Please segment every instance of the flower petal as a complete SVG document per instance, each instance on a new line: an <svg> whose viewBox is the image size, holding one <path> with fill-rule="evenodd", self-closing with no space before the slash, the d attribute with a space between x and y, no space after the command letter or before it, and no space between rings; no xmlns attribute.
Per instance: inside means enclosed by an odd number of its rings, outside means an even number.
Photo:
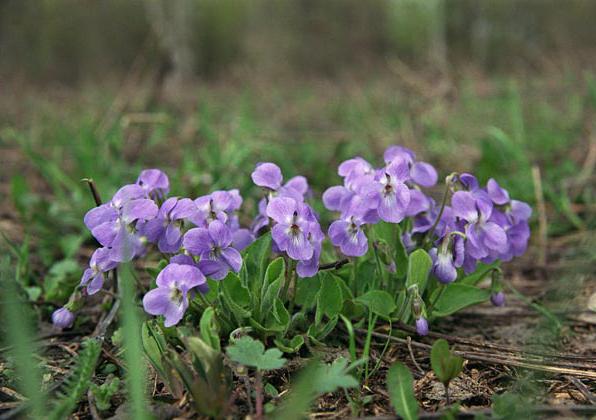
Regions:
<svg viewBox="0 0 596 420"><path fill-rule="evenodd" d="M312 256L314 251L313 247L302 232L298 232L300 233L290 235L287 242L286 251L289 257L295 260L309 260Z"/></svg>
<svg viewBox="0 0 596 420"><path fill-rule="evenodd" d="M431 187L435 185L438 179L438 175L436 170L431 164L424 162L416 162L412 167L410 171L410 175L413 181L417 184L423 187Z"/></svg>
<svg viewBox="0 0 596 420"><path fill-rule="evenodd" d="M213 243L222 248L228 247L232 241L232 236L229 228L225 224L218 220L214 220L209 224L208 228L209 234Z"/></svg>
<svg viewBox="0 0 596 420"><path fill-rule="evenodd" d="M108 204L104 204L97 207L93 208L86 213L84 217L84 222L88 229L92 230L101 224L112 221L116 220L118 216L118 212L112 205Z"/></svg>
<svg viewBox="0 0 596 420"><path fill-rule="evenodd" d="M198 256L202 254L207 253L212 249L213 243L209 231L205 228L193 228L188 231L184 236L183 241L183 247L189 252L194 255Z"/></svg>
<svg viewBox="0 0 596 420"><path fill-rule="evenodd" d="M231 267L234 272L239 272L241 268L242 264L242 258L239 252L235 248L229 247L222 250L221 253L222 259Z"/></svg>
<svg viewBox="0 0 596 420"><path fill-rule="evenodd" d="M273 219L279 223L290 224L292 220L294 212L297 211L297 204L295 200L291 198L285 197L276 197L271 200L267 206L266 212L267 216Z"/></svg>
<svg viewBox="0 0 596 420"><path fill-rule="evenodd" d="M87 294L92 295L96 293L100 290L102 289L104 281L104 274L102 273L97 273L91 280L88 284L87 287Z"/></svg>
<svg viewBox="0 0 596 420"><path fill-rule="evenodd" d="M508 193L505 189L501 188L497 181L492 178L487 182L487 190L488 194L493 202L498 205L503 205L509 202L510 198Z"/></svg>
<svg viewBox="0 0 596 420"><path fill-rule="evenodd" d="M276 190L281 187L282 177L281 169L276 165L272 163L259 163L251 175L251 177L254 183L259 186L268 188L272 190Z"/></svg>
<svg viewBox="0 0 596 420"><path fill-rule="evenodd" d="M145 312L146 312L152 315L160 315L165 314L171 302L170 297L170 290L166 288L156 288L146 293L143 299L143 305Z"/></svg>
<svg viewBox="0 0 596 420"><path fill-rule="evenodd" d="M455 216L465 220L472 223L478 220L478 211L476 207L476 200L474 196L471 192L465 191L458 191L453 194L451 201L451 206L454 212Z"/></svg>
<svg viewBox="0 0 596 420"><path fill-rule="evenodd" d="M120 208L127 202L134 199L139 199L145 197L146 193L142 187L138 185L134 184L130 184L124 186L117 191L113 197L111 201L116 208Z"/></svg>
<svg viewBox="0 0 596 420"><path fill-rule="evenodd" d="M123 220L128 224L140 219L143 220L149 220L155 218L158 212L158 208L156 204L151 200L147 199L134 199L126 202L123 206L122 212Z"/></svg>

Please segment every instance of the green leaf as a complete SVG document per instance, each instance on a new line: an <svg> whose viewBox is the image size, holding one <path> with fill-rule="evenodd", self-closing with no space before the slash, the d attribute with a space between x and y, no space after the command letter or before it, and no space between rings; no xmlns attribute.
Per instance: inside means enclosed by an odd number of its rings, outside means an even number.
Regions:
<svg viewBox="0 0 596 420"><path fill-rule="evenodd" d="M55 302L62 302L68 299L75 285L80 281L81 269L77 261L73 259L64 259L52 265L48 273L44 279L44 296L45 300Z"/></svg>
<svg viewBox="0 0 596 420"><path fill-rule="evenodd" d="M395 302L389 293L381 290L372 290L355 299L355 302L365 305L369 310L375 314L385 318L389 318L396 308Z"/></svg>
<svg viewBox="0 0 596 420"><path fill-rule="evenodd" d="M301 335L296 335L291 340L283 339L275 339L274 344L281 350L286 353L297 353L304 344L304 337Z"/></svg>
<svg viewBox="0 0 596 420"><path fill-rule="evenodd" d="M459 375L463 367L463 359L460 357L452 354L449 348L447 341L443 339L439 339L434 342L431 351L431 366L437 377L446 386L453 379Z"/></svg>
<svg viewBox="0 0 596 420"><path fill-rule="evenodd" d="M313 276L314 277L300 279L296 282L297 284L297 291L296 295L295 302L302 307L307 310L313 308L317 303L317 295L321 287L321 279L319 275Z"/></svg>
<svg viewBox="0 0 596 420"><path fill-rule="evenodd" d="M270 262L267 268L265 274L265 284L269 284L278 279L284 276L285 265L285 261L281 256Z"/></svg>
<svg viewBox="0 0 596 420"><path fill-rule="evenodd" d="M319 276L321 279L321 288L318 297L318 309L330 318L338 315L342 308L343 302L343 297L342 290L335 277L324 272L320 272Z"/></svg>
<svg viewBox="0 0 596 420"><path fill-rule="evenodd" d="M277 325L281 327L283 331L287 330L290 322L290 315L280 298L276 298L274 301L273 310L273 316L277 324Z"/></svg>
<svg viewBox="0 0 596 420"><path fill-rule="evenodd" d="M425 289L429 273L432 266L432 259L424 249L418 249L410 254L408 262L408 270L407 274L406 287L409 287L413 285L417 285L421 296Z"/></svg>
<svg viewBox="0 0 596 420"><path fill-rule="evenodd" d="M265 320L272 310L274 301L278 296L282 285L284 281L285 269L285 261L280 257L271 262L267 268L265 275L265 280L261 292L261 297L260 310L256 317L261 322L265 322Z"/></svg>
<svg viewBox="0 0 596 420"><path fill-rule="evenodd" d="M271 252L271 234L267 233L259 238L245 249L243 253L243 266L240 274L243 285L250 289L254 298L259 298L265 272L267 261Z"/></svg>
<svg viewBox="0 0 596 420"><path fill-rule="evenodd" d="M440 295L434 306L432 313L432 316L439 317L444 317L454 313L466 307L486 301L490 298L491 290L477 288L477 287L464 284L453 283L446 286L444 291Z"/></svg>
<svg viewBox="0 0 596 420"><path fill-rule="evenodd" d="M235 362L246 366L253 367L259 370L273 370L278 369L284 366L287 360L282 357L282 352L276 348L265 350L263 343L248 336L244 336L227 347L226 351L231 360Z"/></svg>
<svg viewBox="0 0 596 420"><path fill-rule="evenodd" d="M403 278L407 276L408 262L408 256L407 251L403 243L402 238L402 230L400 226L396 224L396 234L395 255L396 273L399 278Z"/></svg>
<svg viewBox="0 0 596 420"><path fill-rule="evenodd" d="M390 223L383 221L381 221L376 224L372 226L373 231L375 236L378 240L382 240L390 246L393 247L396 241L396 228L397 224Z"/></svg>
<svg viewBox="0 0 596 420"><path fill-rule="evenodd" d="M308 328L307 332L307 336L313 341L318 344L330 333L331 333L337 324L338 317L332 317L327 323L323 324L313 324Z"/></svg>
<svg viewBox="0 0 596 420"><path fill-rule="evenodd" d="M226 304L235 315L237 317L241 319L251 317L251 312L249 308L251 302L249 290L243 286L236 274L230 272L221 283L221 291Z"/></svg>
<svg viewBox="0 0 596 420"><path fill-rule="evenodd" d="M387 374L386 383L391 402L397 414L407 420L413 420L418 418L418 411L419 409L417 401L414 395L413 384L413 378L409 369L402 362L397 362L392 365Z"/></svg>
<svg viewBox="0 0 596 420"><path fill-rule="evenodd" d="M219 330L215 316L215 311L213 307L207 307L203 313L200 320L200 333L203 340L210 346L214 349L219 350L221 349L220 344Z"/></svg>
<svg viewBox="0 0 596 420"><path fill-rule="evenodd" d="M359 382L349 373L348 360L342 357L339 357L330 364L324 364L320 369L317 376L313 381L313 386L318 393L321 394L333 392L340 388L354 388L358 386Z"/></svg>
<svg viewBox="0 0 596 420"><path fill-rule="evenodd" d="M497 260L491 264L487 265L488 264L479 263L477 268L475 272L469 275L462 278L458 283L470 285L475 285L479 282L488 274L494 269L499 266L499 262Z"/></svg>

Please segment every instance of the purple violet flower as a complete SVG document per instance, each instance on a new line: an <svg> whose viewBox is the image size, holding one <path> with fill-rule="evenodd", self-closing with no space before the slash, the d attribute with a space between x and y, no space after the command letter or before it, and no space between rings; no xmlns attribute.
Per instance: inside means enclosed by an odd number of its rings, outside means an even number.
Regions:
<svg viewBox="0 0 596 420"><path fill-rule="evenodd" d="M505 252L507 249L507 236L503 228L496 223L489 221L493 208L493 203L485 198L471 192L465 191L457 191L453 196L451 201L454 214L465 222L466 247L466 251L472 257L476 259L481 259L487 257L492 251L499 252Z"/></svg>
<svg viewBox="0 0 596 420"><path fill-rule="evenodd" d="M416 327L417 334L421 336L425 336L428 335L429 331L429 327L428 322L422 315L420 318L416 319L415 323Z"/></svg>
<svg viewBox="0 0 596 420"><path fill-rule="evenodd" d="M55 327L61 329L70 328L73 324L75 319L75 315L71 311L65 307L61 307L52 313L52 322Z"/></svg>
<svg viewBox="0 0 596 420"><path fill-rule="evenodd" d="M456 236L446 235L438 249L434 248L430 250L430 255L433 260L432 272L441 283L450 283L456 280L457 276L457 268L462 266L464 262L464 239L460 236Z"/></svg>
<svg viewBox="0 0 596 420"><path fill-rule="evenodd" d="M232 234L228 226L218 220L214 220L209 224L207 228L193 228L186 233L183 240L183 246L188 252L201 258L198 265L202 272L207 276L217 280L225 278L229 271L239 272L242 265L242 258L239 252L231 246L232 242Z"/></svg>
<svg viewBox="0 0 596 420"><path fill-rule="evenodd" d="M156 169L148 169L142 171L137 180L136 184L142 187L147 197L152 197L162 199L169 193L169 180L167 176L163 171Z"/></svg>
<svg viewBox="0 0 596 420"><path fill-rule="evenodd" d="M229 191L216 191L208 195L200 197L195 200L196 212L190 219L193 223L199 227L207 227L211 221L218 220L225 224L231 216L233 212L239 209L242 203L242 199L237 190L231 190Z"/></svg>
<svg viewBox="0 0 596 420"><path fill-rule="evenodd" d="M87 292L90 296L96 293L103 287L104 277L104 273L105 273L117 267L118 263L110 259L111 253L108 248L103 247L97 249L92 255L90 260L89 267L84 272L80 284L82 287L86 287Z"/></svg>
<svg viewBox="0 0 596 420"><path fill-rule="evenodd" d="M164 326L169 327L175 325L181 320L189 305L189 293L192 293L194 288L197 288L206 282L205 275L194 265L169 263L157 276L156 283L158 287L148 292L143 299L143 306L146 312L152 315L164 315L165 319Z"/></svg>
<svg viewBox="0 0 596 420"><path fill-rule="evenodd" d="M325 236L318 223L311 222L310 226L310 230L307 235L307 238L313 247L313 254L311 258L307 260L299 260L296 266L296 272L300 278L312 277L318 272L319 266L320 256L322 248L322 241L324 240Z"/></svg>
<svg viewBox="0 0 596 420"><path fill-rule="evenodd" d="M175 197L170 197L161 206L157 215L155 218L139 225L139 233L153 243L157 243L160 252L165 253L174 253L178 251L182 244L182 234L181 229L183 220L191 217L196 211L196 207L194 202L187 198L179 199Z"/></svg>
<svg viewBox="0 0 596 420"><path fill-rule="evenodd" d="M277 191L281 187L283 178L281 170L277 165L273 163L266 162L264 163L259 163L251 174L251 178L256 185L265 188L267 188L273 191Z"/></svg>
<svg viewBox="0 0 596 420"><path fill-rule="evenodd" d="M397 223L404 219L410 200L410 191L404 182L408 179L409 170L405 161L394 161L385 168L380 174L379 178L375 183L374 190L370 193L370 186L366 187L369 191L367 197L377 202L377 211L380 218L386 222Z"/></svg>
<svg viewBox="0 0 596 420"><path fill-rule="evenodd" d="M308 234L311 232L313 223L318 224L312 220L312 212L306 204L296 202L294 199L286 197L276 197L271 200L267 207L267 215L273 219L276 223L272 229L272 237L279 250L287 253L289 257L295 260L308 260L312 258L314 251L314 247L308 239Z"/></svg>
<svg viewBox="0 0 596 420"><path fill-rule="evenodd" d="M505 305L505 295L502 291L498 291L500 292L493 293L490 298L491 302L494 306L501 307Z"/></svg>
<svg viewBox="0 0 596 420"><path fill-rule="evenodd" d="M342 253L347 256L353 256L355 257L365 255L368 249L368 240L362 229L363 224L360 220L353 216L347 219L342 219L335 221L330 225L328 233L332 243L336 246L339 246Z"/></svg>
<svg viewBox="0 0 596 420"><path fill-rule="evenodd" d="M123 187L116 193L110 202L92 209L85 215L84 222L94 236L102 246L111 248L111 259L118 262L124 262L129 261L143 249L140 239L136 234L136 222L154 219L158 212L157 206L152 200L145 198L145 192L141 186L133 184Z"/></svg>

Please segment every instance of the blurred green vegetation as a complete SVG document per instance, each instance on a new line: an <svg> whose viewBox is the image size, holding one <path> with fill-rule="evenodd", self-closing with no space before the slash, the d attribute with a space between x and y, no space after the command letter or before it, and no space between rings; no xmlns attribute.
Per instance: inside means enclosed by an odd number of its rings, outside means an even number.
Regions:
<svg viewBox="0 0 596 420"><path fill-rule="evenodd" d="M144 53L147 60L160 65L178 65L181 54L189 58L192 72L201 76L216 77L246 66L269 74L290 70L297 74L337 75L354 68L366 70L394 56L409 62L467 63L489 70L508 71L517 66L539 68L553 64L553 57L562 54L582 60L589 59L595 33L593 18L596 14L596 3L583 0L566 0L563 8L559 0L372 0L364 2L357 0L294 0L290 1L264 0L245 2L238 0L128 0L92 0L83 2L72 0L48 0L38 1L2 0L0 4L0 42L3 52L0 63L3 73L26 77L36 81L55 80L68 83L101 79L106 73L117 74L126 72L138 54Z"/></svg>

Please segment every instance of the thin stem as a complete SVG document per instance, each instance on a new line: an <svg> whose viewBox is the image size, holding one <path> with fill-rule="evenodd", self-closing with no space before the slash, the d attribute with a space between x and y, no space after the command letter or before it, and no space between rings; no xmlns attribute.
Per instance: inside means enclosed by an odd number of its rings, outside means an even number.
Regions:
<svg viewBox="0 0 596 420"><path fill-rule="evenodd" d="M83 178L82 181L87 183L89 187L93 197L96 204L96 206L100 206L102 203L102 201L93 179L87 178Z"/></svg>
<svg viewBox="0 0 596 420"><path fill-rule="evenodd" d="M244 375L243 378L247 393L247 400L249 408L249 411L252 412L254 408L253 409L252 396L252 388L250 383L250 379L248 375Z"/></svg>
<svg viewBox="0 0 596 420"><path fill-rule="evenodd" d="M437 295L437 296L432 302L431 301L429 306L430 306L429 310L432 310L434 307L436 303L442 296L444 294L447 287L446 286L444 283L440 283L439 286L441 289Z"/></svg>
<svg viewBox="0 0 596 420"><path fill-rule="evenodd" d="M371 372L370 371L370 376L373 376L380 367L383 360L383 358L391 342L392 341L388 338L387 337L386 342L375 366ZM392 331L392 323L391 319L388 319L389 323L389 331Z"/></svg>
<svg viewBox="0 0 596 420"><path fill-rule="evenodd" d="M297 292L296 281L297 274L296 271L296 267L293 263L292 268L290 275L290 282L288 294L289 294L289 314L293 313L296 297Z"/></svg>
<svg viewBox="0 0 596 420"><path fill-rule="evenodd" d="M365 382L367 382L369 375L369 364L368 359L369 357L374 325L376 321L376 315L373 315L372 311L369 310L369 317L367 334L365 344L363 351L363 357L367 359L365 366Z"/></svg>
<svg viewBox="0 0 596 420"><path fill-rule="evenodd" d="M445 394L446 402L447 406L450 406L451 404L449 390L449 381L448 381L444 384L445 390Z"/></svg>
<svg viewBox="0 0 596 420"><path fill-rule="evenodd" d="M386 286L386 270L383 269L383 265L381 261L378 252L377 242L373 242L373 250L374 252L377 269L379 272L379 276L381 279L381 284L382 286ZM377 277L375 277L374 282L374 286L375 290L378 287L377 282Z"/></svg>
<svg viewBox="0 0 596 420"><path fill-rule="evenodd" d="M432 241L432 237L435 231L437 226L440 221L442 216L451 191L451 185L454 175L452 174L446 178L444 194L443 195L439 212L436 219L426 235L425 242Z"/></svg>
<svg viewBox="0 0 596 420"><path fill-rule="evenodd" d="M325 264L319 266L319 271L330 270L336 270L340 268L349 263L349 259L345 258L344 259L338 260L334 262Z"/></svg>
<svg viewBox="0 0 596 420"><path fill-rule="evenodd" d="M255 388L256 418L261 420L263 417L263 391L262 376L261 372L257 369L255 376Z"/></svg>

